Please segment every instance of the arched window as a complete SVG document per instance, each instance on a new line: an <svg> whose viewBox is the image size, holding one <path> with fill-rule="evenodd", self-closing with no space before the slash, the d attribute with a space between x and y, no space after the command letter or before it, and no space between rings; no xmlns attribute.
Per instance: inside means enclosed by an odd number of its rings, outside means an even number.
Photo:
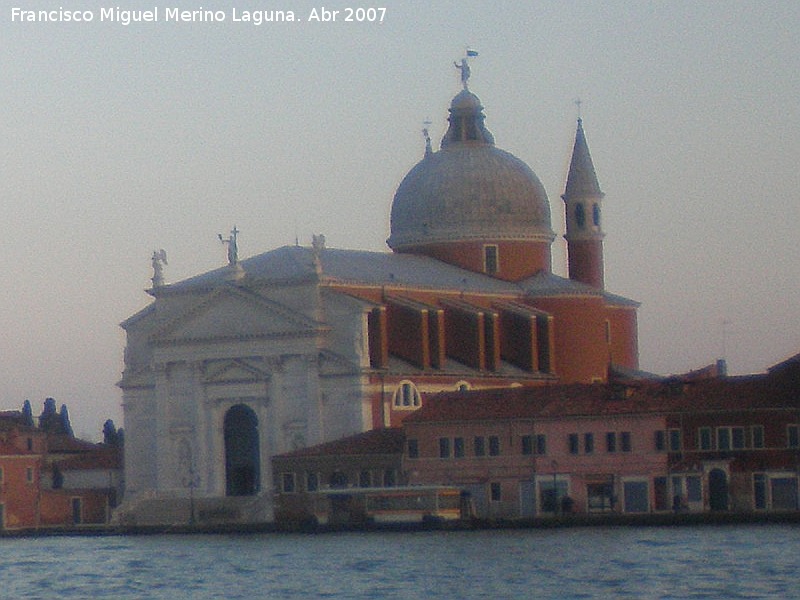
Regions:
<svg viewBox="0 0 800 600"><path fill-rule="evenodd" d="M585 210L583 204L578 203L575 207L575 215L576 223L582 230L585 226Z"/></svg>
<svg viewBox="0 0 800 600"><path fill-rule="evenodd" d="M471 385L467 381L461 380L456 385L456 390L462 392L467 391L471 389Z"/></svg>
<svg viewBox="0 0 800 600"><path fill-rule="evenodd" d="M593 216L593 223L595 227L600 227L600 208L598 204L594 203L592 208Z"/></svg>
<svg viewBox="0 0 800 600"><path fill-rule="evenodd" d="M395 392L393 400L393 407L396 409L413 409L421 407L421 398L418 391L412 382L408 381L403 381Z"/></svg>

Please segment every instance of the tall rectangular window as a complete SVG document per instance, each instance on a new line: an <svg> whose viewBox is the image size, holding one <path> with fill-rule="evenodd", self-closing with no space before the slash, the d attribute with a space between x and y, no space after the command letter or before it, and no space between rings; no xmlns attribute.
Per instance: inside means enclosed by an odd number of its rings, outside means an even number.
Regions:
<svg viewBox="0 0 800 600"><path fill-rule="evenodd" d="M521 438L521 451L523 455L533 455L533 439L531 435L522 435Z"/></svg>
<svg viewBox="0 0 800 600"><path fill-rule="evenodd" d="M592 433L584 433L584 451L587 455L594 452L594 438Z"/></svg>
<svg viewBox="0 0 800 600"><path fill-rule="evenodd" d="M670 429L668 433L669 433L669 448L671 452L679 452L681 449L681 433L680 429Z"/></svg>
<svg viewBox="0 0 800 600"><path fill-rule="evenodd" d="M371 472L368 470L362 470L359 474L359 487L365 488L371 486L372 481Z"/></svg>
<svg viewBox="0 0 800 600"><path fill-rule="evenodd" d="M631 452L632 448L631 436L631 432L623 431L621 434L621 452Z"/></svg>
<svg viewBox="0 0 800 600"><path fill-rule="evenodd" d="M489 456L498 456L500 453L500 444L499 437L495 436L489 436Z"/></svg>
<svg viewBox="0 0 800 600"><path fill-rule="evenodd" d="M316 472L307 472L306 477L306 490L309 492L313 492L317 491L318 487L318 477Z"/></svg>
<svg viewBox="0 0 800 600"><path fill-rule="evenodd" d="M666 451L666 436L665 432L661 430L656 430L654 436L654 445L656 451Z"/></svg>
<svg viewBox="0 0 800 600"><path fill-rule="evenodd" d="M744 449L746 446L746 442L745 427L732 427L731 430L731 435L732 445L733 449Z"/></svg>
<svg viewBox="0 0 800 600"><path fill-rule="evenodd" d="M396 473L394 469L385 469L383 476L383 483L384 487L394 487L396 484Z"/></svg>
<svg viewBox="0 0 800 600"><path fill-rule="evenodd" d="M751 444L753 448L764 448L764 427L761 425L755 425L751 427Z"/></svg>
<svg viewBox="0 0 800 600"><path fill-rule="evenodd" d="M440 458L450 458L450 438L439 438L439 452Z"/></svg>
<svg viewBox="0 0 800 600"><path fill-rule="evenodd" d="M787 426L787 446L790 448L796 448L800 447L800 427L796 424L792 424Z"/></svg>
<svg viewBox="0 0 800 600"><path fill-rule="evenodd" d="M78 524L82 523L82 502L81 498L73 498L71 502L72 502L73 523Z"/></svg>
<svg viewBox="0 0 800 600"><path fill-rule="evenodd" d="M485 445L485 438L481 436L476 436L474 439L474 455L480 457L485 456L486 452Z"/></svg>
<svg viewBox="0 0 800 600"><path fill-rule="evenodd" d="M546 434L536 434L536 453L540 455L544 455L547 453L546 444Z"/></svg>
<svg viewBox="0 0 800 600"><path fill-rule="evenodd" d="M700 450L713 450L712 441L712 431L711 427L700 427L698 434L698 446Z"/></svg>
<svg viewBox="0 0 800 600"><path fill-rule="evenodd" d="M766 474L753 474L754 496L754 509L767 509L767 485Z"/></svg>
<svg viewBox="0 0 800 600"><path fill-rule="evenodd" d="M294 493L295 489L295 478L294 473L282 473L282 493Z"/></svg>
<svg viewBox="0 0 800 600"><path fill-rule="evenodd" d="M568 442L569 448L569 452L572 454L579 454L579 438L577 433L569 434Z"/></svg>
<svg viewBox="0 0 800 600"><path fill-rule="evenodd" d="M453 441L453 454L455 458L463 458L465 451L464 442L464 438L460 437L456 437Z"/></svg>
<svg viewBox="0 0 800 600"><path fill-rule="evenodd" d="M654 504L654 510L667 510L670 505L668 499L669 495L667 489L667 477L655 477L653 480Z"/></svg>
<svg viewBox="0 0 800 600"><path fill-rule="evenodd" d="M731 450L731 432L730 428L724 427L718 427L717 430L717 449L722 450Z"/></svg>
<svg viewBox="0 0 800 600"><path fill-rule="evenodd" d="M499 250L497 245L484 245L484 264L485 272L491 275L496 274L499 270Z"/></svg>
<svg viewBox="0 0 800 600"><path fill-rule="evenodd" d="M612 453L616 452L617 448L617 437L615 432L606 432L606 452Z"/></svg>
<svg viewBox="0 0 800 600"><path fill-rule="evenodd" d="M501 484L498 482L491 482L490 487L490 496L492 501L497 502L501 501L502 498L501 493Z"/></svg>
<svg viewBox="0 0 800 600"><path fill-rule="evenodd" d="M419 456L419 445L417 439L409 439L407 442L407 451L409 459L417 459Z"/></svg>

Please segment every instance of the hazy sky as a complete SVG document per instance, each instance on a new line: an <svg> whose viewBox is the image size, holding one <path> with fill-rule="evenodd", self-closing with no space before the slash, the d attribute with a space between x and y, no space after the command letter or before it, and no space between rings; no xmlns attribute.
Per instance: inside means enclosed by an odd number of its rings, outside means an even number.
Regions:
<svg viewBox="0 0 800 600"><path fill-rule="evenodd" d="M216 236L238 225L241 258L323 233L331 247L386 250L391 200L401 178L423 156L422 123L429 117L436 146L446 128L447 106L461 85L454 64L468 44L481 53L472 63L471 89L480 97L497 144L527 162L545 185L551 202L554 230L563 234L563 189L575 128L576 98L580 97L587 138L604 193L606 288L642 302L639 318L641 368L671 374L706 365L725 353L733 373L757 372L800 351L798 228L800 221L800 43L797 36L800 8L798 1L660 2L386 1L384 23L324 23L232 23L232 10L292 10L305 21L315 2L289 1L107 3L63 0L19 3L26 9L92 10L93 23L13 23L10 2L0 8L0 102L3 127L0 236L4 283L0 304L0 407L16 408L29 398L37 415L46 396L68 405L76 433L95 438L107 417L122 425L119 388L124 342L119 323L149 303L152 251L164 247L170 259L164 275L169 283L226 263L226 253ZM159 9L162 22L125 25L99 21L100 10L109 7ZM166 8L224 10L225 22L163 23ZM554 243L554 272L566 275L563 238ZM325 8L343 10L348 3L324 3Z"/></svg>

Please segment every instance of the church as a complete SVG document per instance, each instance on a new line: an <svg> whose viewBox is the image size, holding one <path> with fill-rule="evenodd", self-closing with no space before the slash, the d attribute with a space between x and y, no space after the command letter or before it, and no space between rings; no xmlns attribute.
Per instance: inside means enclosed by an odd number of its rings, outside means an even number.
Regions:
<svg viewBox="0 0 800 600"><path fill-rule="evenodd" d="M638 369L637 303L604 290L602 207L603 199L580 118L563 195L569 272L566 278L551 272L551 247L555 240L548 197L538 177L522 160L496 146L478 97L469 88L467 59L461 64L463 86L449 106L449 127L436 152L428 135L424 155L399 184L391 208L389 253L326 247L323 235L315 236L311 247L285 246L240 261L236 244L236 227L228 240L228 265L176 283L164 284L159 253L155 253L151 304L122 323L127 336L122 388L126 438L126 497L118 519L127 524L169 523L260 522L272 520L273 477L270 456L377 428L397 426L433 393L449 390L607 382L610 374Z"/></svg>

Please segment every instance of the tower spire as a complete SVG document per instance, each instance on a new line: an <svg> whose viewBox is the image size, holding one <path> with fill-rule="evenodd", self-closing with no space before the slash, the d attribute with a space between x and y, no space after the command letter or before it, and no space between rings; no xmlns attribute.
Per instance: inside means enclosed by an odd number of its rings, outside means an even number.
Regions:
<svg viewBox="0 0 800 600"><path fill-rule="evenodd" d="M571 160L564 193L561 198L565 201L566 223L566 238L568 245L569 278L603 289L604 286L603 241L604 235L601 225L601 206L604 193L601 191L584 132L582 119L579 115ZM576 100L576 104L580 111L580 103Z"/></svg>

